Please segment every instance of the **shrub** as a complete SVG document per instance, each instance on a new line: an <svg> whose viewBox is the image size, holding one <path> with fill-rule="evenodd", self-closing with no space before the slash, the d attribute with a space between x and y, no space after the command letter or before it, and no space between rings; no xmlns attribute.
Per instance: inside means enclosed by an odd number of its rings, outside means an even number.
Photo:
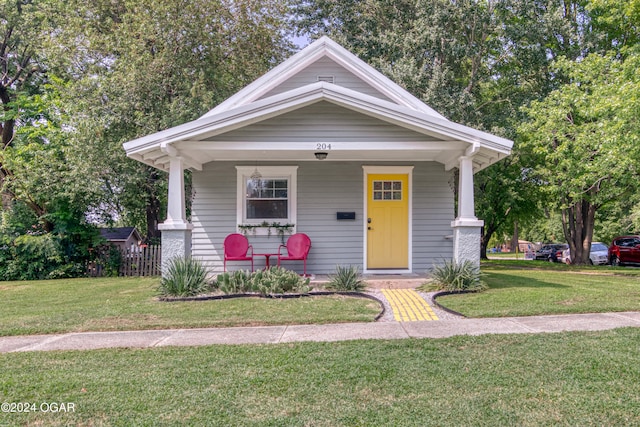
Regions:
<svg viewBox="0 0 640 427"><path fill-rule="evenodd" d="M330 282L325 286L329 289L340 291L350 291L359 292L364 290L367 286L366 282L362 279L359 268L356 266L336 266L335 274L330 276Z"/></svg>
<svg viewBox="0 0 640 427"><path fill-rule="evenodd" d="M191 258L182 258L178 257L170 260L168 264L166 273L161 280L159 290L162 296L193 296L209 291L210 287L206 279L206 270L199 260Z"/></svg>
<svg viewBox="0 0 640 427"><path fill-rule="evenodd" d="M481 291L486 289L487 285L481 279L481 274L479 268L469 260L459 264L454 261L445 261L443 265L434 265L430 270L430 274L437 289L449 291Z"/></svg>
<svg viewBox="0 0 640 427"><path fill-rule="evenodd" d="M64 238L56 234L48 233L46 234L27 234L15 236L0 236L0 280L36 280L78 277L85 274L85 262L69 249L69 246Z"/></svg>
<svg viewBox="0 0 640 427"><path fill-rule="evenodd" d="M86 276L87 264L91 257L89 248L96 245L99 234L96 227L88 224L84 220L84 214L73 215L70 211L63 215L59 212L41 217L36 217L24 204L17 202L8 209L0 212L0 280L37 280ZM52 231L43 227L43 219L53 227Z"/></svg>
<svg viewBox="0 0 640 427"><path fill-rule="evenodd" d="M266 295L289 293L307 293L310 289L310 279L299 276L296 272L279 267L273 267L265 270L255 272L252 278L253 290L261 294Z"/></svg>
<svg viewBox="0 0 640 427"><path fill-rule="evenodd" d="M213 287L221 291L226 294L232 294L250 292L252 291L252 285L251 280L252 274L248 271L239 270L231 272L226 272L219 274L213 284Z"/></svg>
<svg viewBox="0 0 640 427"><path fill-rule="evenodd" d="M36 280L47 279L50 272L58 266L62 265L64 260L61 246L58 239L53 234L33 235L24 234L16 237L7 247L7 252L10 258L3 266L3 278L7 280Z"/></svg>
<svg viewBox="0 0 640 427"><path fill-rule="evenodd" d="M281 294L286 293L306 293L310 291L309 279L304 279L294 272L280 267L272 267L272 268L251 273L247 271L239 270L232 272L227 272L219 274L213 286L217 288L223 293L228 294L255 292L265 295Z"/></svg>

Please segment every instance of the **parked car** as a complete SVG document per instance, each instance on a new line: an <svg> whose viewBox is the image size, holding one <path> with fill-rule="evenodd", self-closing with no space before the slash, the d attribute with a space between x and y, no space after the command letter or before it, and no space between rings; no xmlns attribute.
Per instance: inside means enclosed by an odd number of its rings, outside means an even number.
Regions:
<svg viewBox="0 0 640 427"><path fill-rule="evenodd" d="M535 260L543 260L553 262L559 262L563 251L568 248L568 244L545 244L540 249L535 252Z"/></svg>
<svg viewBox="0 0 640 427"><path fill-rule="evenodd" d="M600 265L608 263L608 250L607 246L603 243L599 242L592 242L591 246L590 255L590 264L595 265ZM571 264L570 252L569 248L563 251L561 258L562 262L567 264Z"/></svg>
<svg viewBox="0 0 640 427"><path fill-rule="evenodd" d="M610 247L608 253L608 263L615 266L627 263L640 263L640 236L636 235L631 235L629 236L621 236L614 238L612 244Z"/></svg>
<svg viewBox="0 0 640 427"><path fill-rule="evenodd" d="M594 242L591 244L590 257L591 264L596 265L602 265L608 263L608 247L604 243L598 242Z"/></svg>

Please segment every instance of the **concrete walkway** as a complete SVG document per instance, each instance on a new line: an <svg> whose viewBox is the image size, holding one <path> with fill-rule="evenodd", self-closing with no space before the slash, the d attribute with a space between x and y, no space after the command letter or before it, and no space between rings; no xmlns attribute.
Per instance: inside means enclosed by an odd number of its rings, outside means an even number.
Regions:
<svg viewBox="0 0 640 427"><path fill-rule="evenodd" d="M457 319L433 321L357 323L321 325L306 325L168 330L70 333L55 335L0 337L0 352L48 351L57 350L87 350L118 347L133 348L143 348L173 346L197 346L223 344L272 344L311 341L336 341L366 339L442 338L458 335L503 334L520 333L551 333L565 331L595 331L626 327L640 327L640 312L564 315L477 319Z"/></svg>

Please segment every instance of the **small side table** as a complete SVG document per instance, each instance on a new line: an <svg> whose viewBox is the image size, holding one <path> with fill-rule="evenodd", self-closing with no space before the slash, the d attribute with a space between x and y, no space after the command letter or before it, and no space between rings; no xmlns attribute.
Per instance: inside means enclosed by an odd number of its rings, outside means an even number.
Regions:
<svg viewBox="0 0 640 427"><path fill-rule="evenodd" d="M252 255L257 256L264 256L265 258L265 269L269 269L270 267L270 257L272 256L276 256L279 254L277 253L255 253Z"/></svg>

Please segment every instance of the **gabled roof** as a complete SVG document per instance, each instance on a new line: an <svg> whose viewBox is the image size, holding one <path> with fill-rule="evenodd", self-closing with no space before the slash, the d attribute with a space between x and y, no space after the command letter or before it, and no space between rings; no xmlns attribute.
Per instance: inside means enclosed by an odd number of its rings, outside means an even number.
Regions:
<svg viewBox="0 0 640 427"><path fill-rule="evenodd" d="M279 144L250 141L225 141L224 136L236 130L284 117L313 105L327 102L396 127L400 130L414 132L417 140L403 144L389 141L355 147L347 141L332 152L331 160L401 160L436 161L444 164L447 169L457 166L459 156L473 155L475 169L479 170L510 154L512 142L488 133L476 130L450 121L327 37L323 37L261 77L198 119L173 128L127 142L124 146L128 156L163 170L167 170L170 157L180 156L187 167L200 170L205 162L220 160L314 160L308 148L290 141ZM294 77L321 59L327 57L373 89L364 93L341 85L320 81L307 82L287 86L282 83L296 81ZM319 131L314 141L322 142L324 135ZM275 89L294 87L283 92Z"/></svg>
<svg viewBox="0 0 640 427"><path fill-rule="evenodd" d="M100 235L104 238L109 241L115 242L120 241L125 241L129 239L133 234L136 240L141 240L141 238L135 227L119 227L115 228L99 228Z"/></svg>
<svg viewBox="0 0 640 427"><path fill-rule="evenodd" d="M444 117L401 87L350 52L325 35L267 73L208 112L202 117L208 117L233 108L251 103L257 100L285 81L289 79L321 58L326 57L330 58L338 64L358 77L366 83L399 105L422 112L429 115L443 119Z"/></svg>

